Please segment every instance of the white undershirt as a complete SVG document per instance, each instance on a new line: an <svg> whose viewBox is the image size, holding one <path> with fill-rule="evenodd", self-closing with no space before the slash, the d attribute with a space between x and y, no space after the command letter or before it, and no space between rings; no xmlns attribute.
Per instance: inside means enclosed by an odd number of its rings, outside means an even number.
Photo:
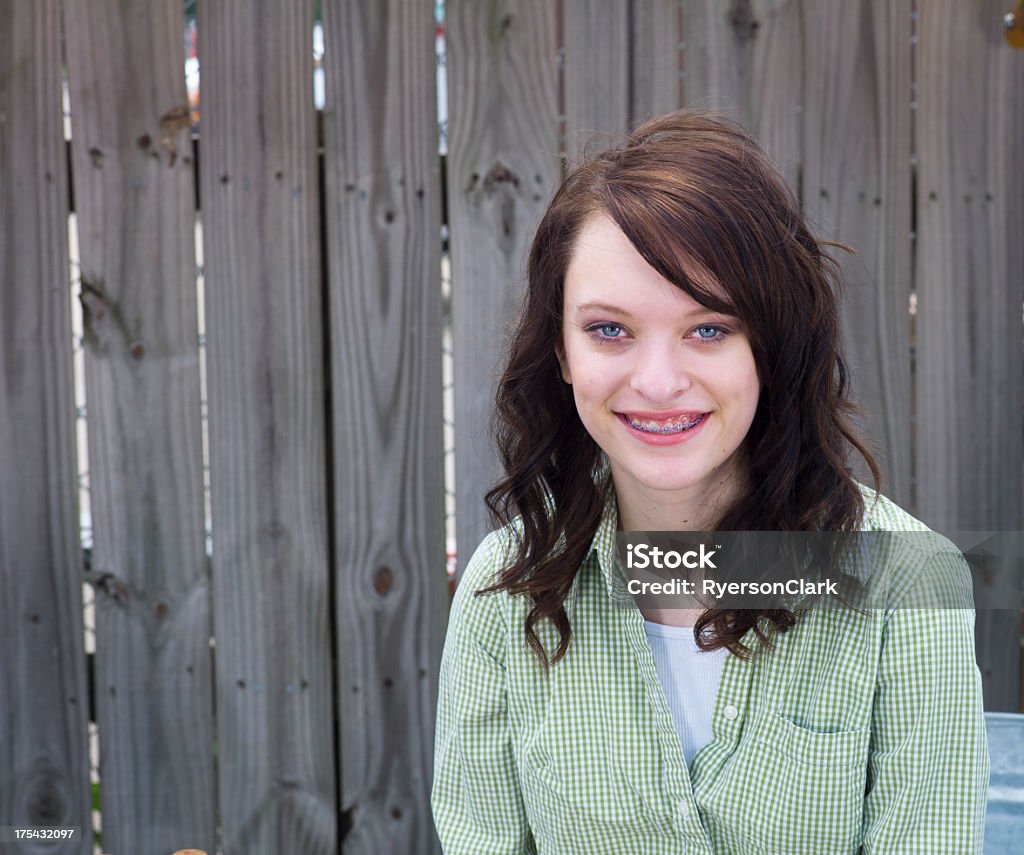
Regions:
<svg viewBox="0 0 1024 855"><path fill-rule="evenodd" d="M696 644L692 627L678 627L655 623L644 620L645 629L658 674L682 748L687 765L691 764L696 753L712 739L712 717L717 692L728 651L723 648L708 652L700 651Z"/></svg>

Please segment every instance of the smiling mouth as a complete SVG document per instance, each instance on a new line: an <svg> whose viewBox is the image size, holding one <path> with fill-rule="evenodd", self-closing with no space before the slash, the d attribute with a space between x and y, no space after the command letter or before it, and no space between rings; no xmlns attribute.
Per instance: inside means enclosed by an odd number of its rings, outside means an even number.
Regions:
<svg viewBox="0 0 1024 855"><path fill-rule="evenodd" d="M703 421L707 414L702 414L695 416L682 416L666 420L636 419L624 413L624 417L630 426L643 432L664 435L681 433L694 427Z"/></svg>

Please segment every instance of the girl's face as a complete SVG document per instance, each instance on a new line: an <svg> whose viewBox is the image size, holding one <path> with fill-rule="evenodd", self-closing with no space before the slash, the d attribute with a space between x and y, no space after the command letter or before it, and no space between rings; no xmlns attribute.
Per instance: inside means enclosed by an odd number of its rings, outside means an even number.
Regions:
<svg viewBox="0 0 1024 855"><path fill-rule="evenodd" d="M608 457L617 493L646 500L705 499L726 479L743 476L740 449L754 418L761 387L750 343L737 318L708 310L652 269L611 219L602 214L591 218L580 231L565 277L562 346L559 353L563 379L572 385L578 413L587 431ZM696 282L714 289L715 285L709 274L692 271Z"/></svg>

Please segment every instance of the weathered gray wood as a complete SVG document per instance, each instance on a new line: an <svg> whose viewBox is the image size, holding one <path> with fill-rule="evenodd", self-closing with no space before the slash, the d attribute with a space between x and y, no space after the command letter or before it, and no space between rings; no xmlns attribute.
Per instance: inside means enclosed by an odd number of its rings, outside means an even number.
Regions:
<svg viewBox="0 0 1024 855"><path fill-rule="evenodd" d="M843 311L844 343L853 376L854 395L866 413L860 424L883 466L884 488L888 495L908 507L911 500L911 383L910 379L911 173L911 20L908 8L882 0L825 0L804 5L803 38L805 56L803 174L803 208L825 236L852 245L857 255L833 251L843 265L846 290ZM858 473L866 479L868 470L861 465Z"/></svg>
<svg viewBox="0 0 1024 855"><path fill-rule="evenodd" d="M86 733L88 711L82 629L81 564L76 505L67 234L67 174L61 116L59 5L55 0L18 0L0 4L0 475L0 759L0 825L74 824L86 831L80 844L62 844L64 853L91 853ZM53 851L52 844L34 841L9 848L28 855Z"/></svg>
<svg viewBox="0 0 1024 855"><path fill-rule="evenodd" d="M729 3L700 0L683 0L685 47L683 53L685 106L718 112L738 122L754 135L781 167L790 185L797 189L801 157L801 96L803 81L801 18L801 0L733 0Z"/></svg>
<svg viewBox="0 0 1024 855"><path fill-rule="evenodd" d="M312 97L312 0L280 3L231 1L199 5L200 56L202 71L202 220L204 232L217 690L218 771L224 855L334 854L337 836L332 693L321 290L315 125Z"/></svg>
<svg viewBox="0 0 1024 855"><path fill-rule="evenodd" d="M455 395L457 544L460 568L464 567L489 527L483 496L501 473L488 431L493 409L495 387L509 331L520 307L528 244L559 177L556 5L545 0L504 0L483 4L470 0L449 0L446 6L450 111L449 128L448 194L451 241Z"/></svg>
<svg viewBox="0 0 1024 855"><path fill-rule="evenodd" d="M1020 526L1022 519L1020 481L1021 443L1020 418L1021 406L1020 309L1024 276L1024 173L1020 168L1024 65L1019 54L1001 41L998 2L987 2L976 8L939 0L927 0L920 8L917 80L920 92L917 114L918 184L918 372L920 457L920 511L939 525L978 528Z"/></svg>
<svg viewBox="0 0 1024 855"><path fill-rule="evenodd" d="M326 84L325 155L330 317L337 666L341 809L346 818L342 847L346 853L439 853L429 807L437 678L448 605L445 569L441 379L440 188L432 7L416 0L344 0L324 3Z"/></svg>
<svg viewBox="0 0 1024 855"><path fill-rule="evenodd" d="M679 108L682 104L682 83L680 75L682 68L682 5L680 0L631 0L631 22L629 115L631 124L635 126L645 120Z"/></svg>
<svg viewBox="0 0 1024 855"><path fill-rule="evenodd" d="M587 153L593 153L620 140L629 123L630 73L630 0L566 0L563 5L563 64L565 131L565 146L568 157L574 160Z"/></svg>
<svg viewBox="0 0 1024 855"><path fill-rule="evenodd" d="M183 846L213 848L215 823L212 744L212 688L209 661L209 593L204 537L194 241L194 181L182 64L182 10L177 0L79 2L65 3L66 38L73 119L73 161L80 248L88 410L94 582L96 591L96 691L100 737L104 847L113 852L167 852Z"/></svg>
<svg viewBox="0 0 1024 855"><path fill-rule="evenodd" d="M921 0L915 72L919 89L916 129L918 159L916 288L918 300L917 361L918 508L921 518L934 527L967 530L1022 528L1022 409L1024 389L1021 354L1021 306L1024 299L1024 171L1021 166L1024 132L1024 65L1021 54L1002 41L1001 18L1006 6L993 0L967 5L951 0ZM1004 615L980 613L978 617L979 660L986 676L986 708L1016 710L1020 703L1019 623Z"/></svg>

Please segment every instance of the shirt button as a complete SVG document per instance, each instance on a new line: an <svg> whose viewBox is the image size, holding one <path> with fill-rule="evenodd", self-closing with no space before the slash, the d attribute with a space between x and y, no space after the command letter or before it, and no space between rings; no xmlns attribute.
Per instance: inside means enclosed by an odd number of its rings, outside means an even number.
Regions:
<svg viewBox="0 0 1024 855"><path fill-rule="evenodd" d="M680 814L684 817L688 817L690 812L690 806L684 799L678 803L678 809Z"/></svg>
<svg viewBox="0 0 1024 855"><path fill-rule="evenodd" d="M735 720L738 716L739 713L737 708L732 704L726 706L723 712L726 719L730 721Z"/></svg>

